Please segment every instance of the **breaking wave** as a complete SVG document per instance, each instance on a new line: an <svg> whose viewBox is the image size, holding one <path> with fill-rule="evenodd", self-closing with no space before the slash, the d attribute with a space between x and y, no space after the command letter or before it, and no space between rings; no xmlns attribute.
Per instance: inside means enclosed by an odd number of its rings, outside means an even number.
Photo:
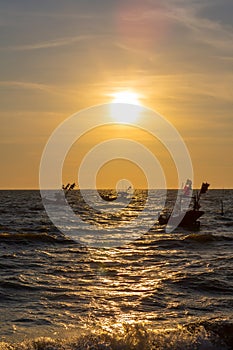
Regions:
<svg viewBox="0 0 233 350"><path fill-rule="evenodd" d="M204 322L197 324L192 324L174 329L158 330L148 329L144 326L139 324L133 325L124 324L119 328L115 328L104 330L97 330L79 335L65 338L60 338L56 339L48 337L35 338L13 343L5 342L0 342L0 350L223 350L232 349L233 343L233 324L229 322L219 322Z"/></svg>

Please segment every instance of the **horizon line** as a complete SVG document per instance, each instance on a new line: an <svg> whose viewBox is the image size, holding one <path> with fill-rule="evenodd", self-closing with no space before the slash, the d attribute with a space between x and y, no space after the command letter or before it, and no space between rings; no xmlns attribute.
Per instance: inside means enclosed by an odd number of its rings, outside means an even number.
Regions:
<svg viewBox="0 0 233 350"><path fill-rule="evenodd" d="M53 191L58 190L57 188L51 189L53 188L47 189L29 188L0 188L0 191ZM184 188L176 188L172 187L164 188L144 188L138 187L140 188L135 188L135 190L181 190ZM104 188L106 187L101 187L99 188L82 188L84 189L77 188L72 190L72 191L89 190L117 190L114 188L109 188L111 187ZM228 190L233 190L233 187L226 187L222 188L216 187L211 187L213 188L209 188L208 191L213 190L223 190L221 191ZM200 190L200 187L196 188L191 189L194 190ZM125 191L127 189L118 189L121 191ZM62 189L63 188L59 189L62 190Z"/></svg>

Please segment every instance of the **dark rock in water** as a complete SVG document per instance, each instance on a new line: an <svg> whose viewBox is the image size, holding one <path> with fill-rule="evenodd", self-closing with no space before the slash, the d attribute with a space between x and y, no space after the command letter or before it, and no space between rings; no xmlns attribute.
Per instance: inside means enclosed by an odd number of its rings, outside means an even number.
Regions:
<svg viewBox="0 0 233 350"><path fill-rule="evenodd" d="M201 322L190 324L185 327L186 329L192 333L196 332L200 327L204 327L204 328L209 335L212 342L214 344L221 346L226 346L230 348L228 349L233 349L233 323L229 321L201 321Z"/></svg>
<svg viewBox="0 0 233 350"><path fill-rule="evenodd" d="M233 323L226 321L225 322L221 321L212 323L213 322L205 321L207 322L203 322L203 325L207 331L209 331L215 335L216 337L216 335L222 340L232 349L233 349Z"/></svg>

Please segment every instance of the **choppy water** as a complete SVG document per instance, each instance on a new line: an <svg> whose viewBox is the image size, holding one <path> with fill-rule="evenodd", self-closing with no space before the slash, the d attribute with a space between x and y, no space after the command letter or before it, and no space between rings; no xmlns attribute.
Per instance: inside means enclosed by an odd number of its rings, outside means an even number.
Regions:
<svg viewBox="0 0 233 350"><path fill-rule="evenodd" d="M124 246L105 249L81 246L69 237L64 237L52 224L45 213L38 191L0 191L0 337L0 349L50 350L105 349L233 349L233 190L210 190L203 200L201 205L206 214L200 219L202 223L200 232L193 232L179 228L175 232L168 234L155 224L152 230L140 238ZM225 212L224 217L219 216L221 198L224 202ZM75 202L77 194L75 190L71 195L71 200ZM175 195L175 191L170 191L169 196L171 200Z"/></svg>

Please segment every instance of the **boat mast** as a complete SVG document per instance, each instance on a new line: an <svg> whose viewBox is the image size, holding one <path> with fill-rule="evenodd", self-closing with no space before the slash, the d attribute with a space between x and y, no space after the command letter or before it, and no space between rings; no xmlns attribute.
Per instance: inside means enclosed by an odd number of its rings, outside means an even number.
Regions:
<svg viewBox="0 0 233 350"><path fill-rule="evenodd" d="M220 200L221 206L221 214L223 217L224 214L223 201L224 200Z"/></svg>
<svg viewBox="0 0 233 350"><path fill-rule="evenodd" d="M199 210L201 206L200 206L199 202L202 194L206 193L210 184L209 185L206 181L206 183L202 183L201 189L200 189L199 193L195 193L197 194L193 197L194 199L194 204L193 209L195 210Z"/></svg>

